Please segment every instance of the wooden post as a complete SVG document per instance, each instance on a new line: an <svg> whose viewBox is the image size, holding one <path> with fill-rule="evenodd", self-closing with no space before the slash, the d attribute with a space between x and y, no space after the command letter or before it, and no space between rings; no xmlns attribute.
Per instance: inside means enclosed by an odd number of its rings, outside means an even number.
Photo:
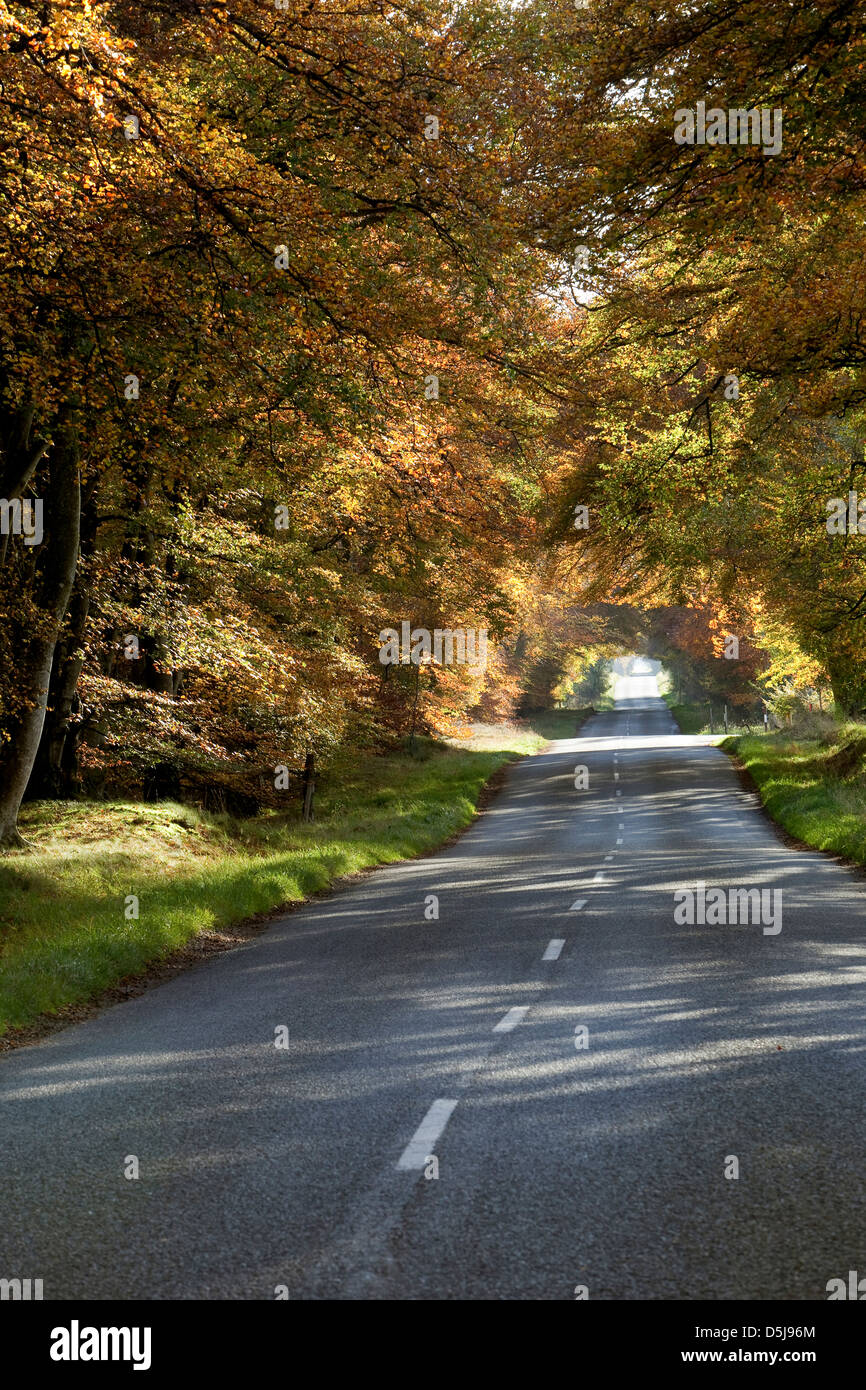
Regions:
<svg viewBox="0 0 866 1390"><path fill-rule="evenodd" d="M302 783L303 793L303 819L310 822L314 820L314 810L313 806L315 789L315 758L313 753L308 753L306 757Z"/></svg>
<svg viewBox="0 0 866 1390"><path fill-rule="evenodd" d="M724 726L725 734L729 733L728 732L728 714L727 705L725 702L724 707Z"/></svg>
<svg viewBox="0 0 866 1390"><path fill-rule="evenodd" d="M410 737L410 749L414 752L416 745L416 735L415 735L420 686L420 673L421 665L419 652L419 660L416 666L416 678Z"/></svg>
<svg viewBox="0 0 866 1390"><path fill-rule="evenodd" d="M711 702L708 702L709 714L709 730L710 734L714 734L713 723L712 710L712 706Z"/></svg>

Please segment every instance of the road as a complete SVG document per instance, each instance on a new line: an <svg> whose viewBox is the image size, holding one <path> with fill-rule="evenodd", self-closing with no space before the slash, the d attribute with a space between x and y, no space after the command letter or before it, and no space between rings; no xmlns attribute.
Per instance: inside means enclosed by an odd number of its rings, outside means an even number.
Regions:
<svg viewBox="0 0 866 1390"><path fill-rule="evenodd" d="M511 768L503 791L461 840L434 856L382 869L290 915L250 943L0 1062L0 1276L43 1278L45 1298L272 1299L278 1287L292 1299L575 1299L631 1300L826 1299L826 1281L866 1267L864 947L866 911L863 879L822 855L787 849L717 748L676 733L651 677L627 679L615 711L595 716L581 734ZM767 935L760 925L677 925L673 893L702 879L709 885L782 888L783 930ZM575 766L588 768L588 787L575 789ZM438 921L424 917L428 897L438 898ZM274 1046L279 1028L288 1028L288 1047Z"/></svg>

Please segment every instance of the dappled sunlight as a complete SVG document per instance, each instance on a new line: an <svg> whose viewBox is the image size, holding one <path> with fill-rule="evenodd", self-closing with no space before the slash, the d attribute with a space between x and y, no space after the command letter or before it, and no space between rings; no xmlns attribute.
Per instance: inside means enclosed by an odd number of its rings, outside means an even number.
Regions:
<svg viewBox="0 0 866 1390"><path fill-rule="evenodd" d="M246 946L4 1064L6 1203L15 1203L21 1157L39 1149L47 1115L63 1114L76 1139L75 1192L122 1132L124 1151L147 1154L148 1178L137 1218L147 1232L160 1231L165 1209L182 1200L205 1229L219 1228L223 1183L257 1203L262 1192L273 1220L293 1220L293 1243L300 1261L320 1260L320 1232L294 1205L294 1182L311 1203L325 1192L334 1231L340 1224L329 1190L336 1163L342 1183L337 1205L402 1193L396 1161L434 1097L455 1097L458 1117L443 1139L443 1156L459 1164L462 1136L485 1116L494 1142L507 1151L515 1133L561 1134L602 1175L616 1154L621 1181L637 1201L646 1195L642 1150L678 1154L685 1142L796 1155L796 1136L778 1133L776 1099L780 1093L822 1133L841 1123L866 1082L862 1014L866 903L855 875L814 853L795 854L782 845L720 752L692 740L664 749L646 732L641 738L580 739L509 769L504 793L463 837L435 856L380 868L287 916ZM700 881L718 888L781 888L784 908L781 934L765 937L759 921L717 926L675 922L673 893ZM102 1176L67 1216L80 1241L91 1240L92 1210L112 1210L115 1188ZM841 1100L825 1082L828 1071L851 1082ZM588 768L588 785L578 791L572 772L578 760ZM551 937L564 942L562 956L541 960ZM288 1028L287 1050L274 1047L274 1028ZM494 1031L516 1009L514 1031ZM660 716L641 712L642 728ZM730 1140L703 1140L721 1130Z"/></svg>

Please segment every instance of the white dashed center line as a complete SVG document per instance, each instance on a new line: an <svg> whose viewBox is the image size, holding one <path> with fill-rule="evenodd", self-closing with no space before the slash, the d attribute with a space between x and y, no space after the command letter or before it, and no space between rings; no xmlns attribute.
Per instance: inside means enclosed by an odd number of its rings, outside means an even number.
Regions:
<svg viewBox="0 0 866 1390"><path fill-rule="evenodd" d="M496 1033L510 1032L522 1022L528 1011L529 1006L517 1006L510 1009L494 1027L492 1031Z"/></svg>
<svg viewBox="0 0 866 1390"><path fill-rule="evenodd" d="M586 906L587 900L583 899L579 899L574 901L571 906L570 911L578 911Z"/></svg>
<svg viewBox="0 0 866 1390"><path fill-rule="evenodd" d="M554 961L558 959L565 944L565 939L551 939L542 957L542 961Z"/></svg>
<svg viewBox="0 0 866 1390"><path fill-rule="evenodd" d="M604 875L602 871L597 871L593 877L593 882L606 882Z"/></svg>
<svg viewBox="0 0 866 1390"><path fill-rule="evenodd" d="M623 844L623 837L618 837L616 841L616 845L619 846Z"/></svg>
<svg viewBox="0 0 866 1390"><path fill-rule="evenodd" d="M433 1146L442 1134L458 1101L450 1099L437 1099L431 1106L403 1153L396 1166L400 1170L419 1170L424 1168Z"/></svg>

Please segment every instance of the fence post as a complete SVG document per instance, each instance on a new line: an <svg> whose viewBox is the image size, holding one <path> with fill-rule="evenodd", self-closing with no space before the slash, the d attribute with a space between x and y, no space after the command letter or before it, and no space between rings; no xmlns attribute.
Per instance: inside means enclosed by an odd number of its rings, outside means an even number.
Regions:
<svg viewBox="0 0 866 1390"><path fill-rule="evenodd" d="M712 705L711 702L708 702L709 714L709 731L711 735L714 731L713 726Z"/></svg>
<svg viewBox="0 0 866 1390"><path fill-rule="evenodd" d="M315 758L313 753L307 753L305 761L302 786L303 792L303 821L314 821L314 815L313 807L315 788Z"/></svg>
<svg viewBox="0 0 866 1390"><path fill-rule="evenodd" d="M409 742L410 749L414 752L416 745L416 736L415 732L420 688L420 678L421 662L419 653L419 658L416 668L416 677L411 727Z"/></svg>

